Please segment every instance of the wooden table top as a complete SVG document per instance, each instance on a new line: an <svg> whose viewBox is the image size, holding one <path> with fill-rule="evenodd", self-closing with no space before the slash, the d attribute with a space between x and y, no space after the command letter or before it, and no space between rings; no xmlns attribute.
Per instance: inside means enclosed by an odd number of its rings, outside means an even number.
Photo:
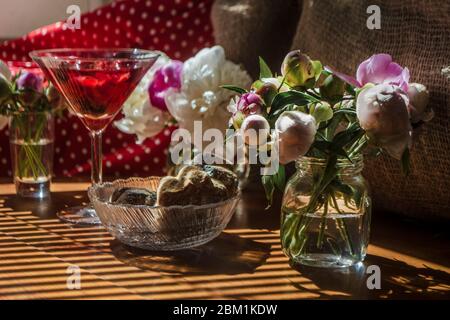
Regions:
<svg viewBox="0 0 450 320"><path fill-rule="evenodd" d="M245 192L237 212L223 234L211 242L198 248L169 254L150 252L129 248L116 241L101 227L75 228L60 222L54 215L59 209L86 201L85 191L89 184L81 182L60 182L52 184L52 199L42 201L21 199L15 196L13 184L7 183L0 184L0 299L210 299L381 299L385 298L408 299L450 299L450 238L447 228L433 227L385 215L374 215L369 253L363 265L356 268L332 270L308 268L292 269L282 251L279 238L279 206L264 212L265 201L262 191ZM366 268L370 265L379 265L381 272L381 289L368 290ZM69 290L67 286L68 267L78 266L81 273L81 289Z"/></svg>

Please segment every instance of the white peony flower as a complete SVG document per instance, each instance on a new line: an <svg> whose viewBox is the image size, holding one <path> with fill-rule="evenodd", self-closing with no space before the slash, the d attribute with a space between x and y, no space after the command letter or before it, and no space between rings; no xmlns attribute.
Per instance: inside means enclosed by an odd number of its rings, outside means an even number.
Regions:
<svg viewBox="0 0 450 320"><path fill-rule="evenodd" d="M270 126L267 120L263 116L256 114L249 116L245 118L240 129L242 135L246 144L255 146L256 145L261 145L267 143L267 137L270 132Z"/></svg>
<svg viewBox="0 0 450 320"><path fill-rule="evenodd" d="M275 124L276 134L275 139L278 139L279 145L279 163L286 164L299 158L307 153L314 141L317 129L314 117L299 111L285 111L280 115Z"/></svg>
<svg viewBox="0 0 450 320"><path fill-rule="evenodd" d="M235 94L228 90L221 88L220 85L232 84L241 87L249 87L251 84L251 79L247 72L242 70L240 66L226 60L223 47L217 46L213 46L215 47L202 49L195 57L191 58L184 63L182 75L182 86L180 91L172 89L167 92L165 99L168 110L178 122L180 127L186 129L193 135L194 121L202 121L202 129L205 130L212 128L216 128L225 133L230 115L227 107L231 99Z"/></svg>
<svg viewBox="0 0 450 320"><path fill-rule="evenodd" d="M403 152L411 145L411 137L412 131L408 109L409 101L407 94L400 88L396 86L384 84L380 84L373 87L362 90L357 98L356 107L357 116L361 126L365 130L367 134L376 144L384 149L388 154L397 159L401 159Z"/></svg>
<svg viewBox="0 0 450 320"><path fill-rule="evenodd" d="M114 125L123 132L129 134L136 134L137 138L137 143L141 143L147 138L154 136L163 130L167 121L169 120L170 116L165 112L152 106L150 102L148 91L149 84L153 78L155 72L170 61L166 55L162 54L150 69L130 96L126 101L123 106L122 112L124 116L122 119L114 122Z"/></svg>

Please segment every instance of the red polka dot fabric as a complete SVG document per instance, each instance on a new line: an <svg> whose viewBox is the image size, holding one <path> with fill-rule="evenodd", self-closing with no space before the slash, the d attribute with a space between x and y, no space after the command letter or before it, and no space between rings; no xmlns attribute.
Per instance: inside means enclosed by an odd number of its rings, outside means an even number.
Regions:
<svg viewBox="0 0 450 320"><path fill-rule="evenodd" d="M37 29L19 39L3 42L0 46L0 59L7 62L13 69L28 68L34 72L39 72L31 62L28 53L33 50L55 48L139 48L164 51L172 59L187 60L202 48L214 45L210 15L212 0L122 0L82 15L79 29L69 29L63 21ZM152 139L148 139L141 145L136 145L134 136L122 133L111 125L105 131L103 139L103 168L104 176L114 176L121 177L159 175L163 174L167 161L167 150L171 133L175 127L168 127ZM77 118L66 111L64 117L56 119L54 171L56 176L90 175L90 142L87 130ZM0 176L11 176L8 130L6 128L0 132Z"/></svg>

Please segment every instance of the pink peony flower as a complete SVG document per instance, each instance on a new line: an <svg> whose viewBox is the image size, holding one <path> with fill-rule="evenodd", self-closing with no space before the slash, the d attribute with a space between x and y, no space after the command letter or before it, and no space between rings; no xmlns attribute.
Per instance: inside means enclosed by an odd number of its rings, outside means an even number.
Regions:
<svg viewBox="0 0 450 320"><path fill-rule="evenodd" d="M412 129L408 110L409 100L405 92L398 87L392 85L380 84L379 85L365 89L360 93L357 99L356 106L357 116L361 126L366 132L370 139L377 145L385 150L388 154L397 159L400 159L405 149L409 147L411 140Z"/></svg>
<svg viewBox="0 0 450 320"><path fill-rule="evenodd" d="M243 115L247 116L255 114L261 114L264 102L262 98L257 94L252 92L250 92L242 95L241 96L237 103L237 111L241 112Z"/></svg>
<svg viewBox="0 0 450 320"><path fill-rule="evenodd" d="M182 80L181 77L183 67L183 63L181 61L173 60L172 61L155 72L153 80L149 86L148 91L150 97L150 101L153 106L163 111L167 111L167 107L165 101L165 95L168 90L172 88L176 89L180 89Z"/></svg>
<svg viewBox="0 0 450 320"><path fill-rule="evenodd" d="M328 69L344 81L356 87L361 88L370 83L373 84L391 84L400 87L403 91L407 92L410 75L408 68L404 68L392 61L392 57L388 54L376 54L361 63L357 70L356 79L352 77L336 71L328 67L326 68Z"/></svg>

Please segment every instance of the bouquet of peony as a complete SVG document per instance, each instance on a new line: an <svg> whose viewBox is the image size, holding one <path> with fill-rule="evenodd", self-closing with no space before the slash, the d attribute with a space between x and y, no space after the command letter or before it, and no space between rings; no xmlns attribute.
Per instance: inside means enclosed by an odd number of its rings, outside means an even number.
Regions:
<svg viewBox="0 0 450 320"><path fill-rule="evenodd" d="M356 78L343 74L323 65L320 61L315 61L299 51L293 51L286 56L282 65L280 76L274 75L264 61L260 57L260 79L253 83L249 91L239 86L227 85L223 87L240 94L238 98L231 101L228 109L232 114L230 123L250 146L270 148L277 144L280 166L277 174L261 177L269 200L277 186L283 192L284 170L283 165L305 156L325 159L328 167L333 168L339 159L353 160L368 149L372 155L384 152L400 160L405 172L409 171L409 152L413 127L432 118L434 112L428 107L429 93L424 85L410 82L409 70L392 61L391 55L385 54L377 54L362 62L358 68ZM336 172L330 168L320 180L317 190L323 190L334 181ZM249 133L255 130L262 134L256 139L248 139ZM267 141L268 146L261 145L261 141Z"/></svg>
<svg viewBox="0 0 450 320"><path fill-rule="evenodd" d="M284 192L280 235L285 253L295 260L306 261L326 259L317 264L328 265L332 260L347 265L364 258L367 245L370 216L370 198L364 180L360 174L363 154L376 155L384 152L401 161L405 174L409 169L409 151L411 144L412 128L432 118L433 112L428 106L429 95L426 87L421 84L409 82L409 70L392 61L391 55L378 53L361 63L354 78L323 66L320 61L315 61L299 51L293 51L286 56L282 65L280 77L273 74L264 61L260 58L260 79L253 83L249 91L238 86L224 86L241 95L230 102L231 124L249 148L269 150L277 155L280 164L276 173L261 176L269 204L276 189ZM285 173L283 165L297 160L298 172L290 179L285 191Z"/></svg>

